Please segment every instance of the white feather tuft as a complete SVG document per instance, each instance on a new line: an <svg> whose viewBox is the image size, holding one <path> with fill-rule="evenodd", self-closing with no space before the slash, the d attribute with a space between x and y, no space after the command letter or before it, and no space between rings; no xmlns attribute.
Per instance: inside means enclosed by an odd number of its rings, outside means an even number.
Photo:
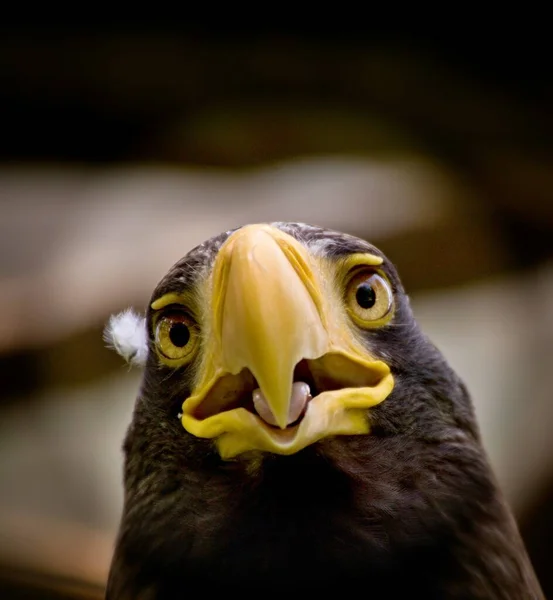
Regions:
<svg viewBox="0 0 553 600"><path fill-rule="evenodd" d="M146 362L148 350L146 323L145 318L137 313L132 309L128 309L118 314L112 315L104 331L104 339L108 345L120 355L129 363L136 366L143 366Z"/></svg>

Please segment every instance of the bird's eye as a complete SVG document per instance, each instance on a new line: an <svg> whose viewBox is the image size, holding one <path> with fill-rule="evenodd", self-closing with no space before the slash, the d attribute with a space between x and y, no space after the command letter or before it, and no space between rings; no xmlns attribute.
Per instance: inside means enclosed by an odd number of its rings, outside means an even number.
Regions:
<svg viewBox="0 0 553 600"><path fill-rule="evenodd" d="M346 300L348 311L357 324L361 326L373 326L377 325L390 314L393 303L393 294L389 283L384 277L375 271L364 269L353 274L346 288Z"/></svg>
<svg viewBox="0 0 553 600"><path fill-rule="evenodd" d="M173 311L167 313L160 318L157 322L155 330L155 342L160 353L166 358L173 360L182 360L191 356L197 342L197 327L193 320L185 313L181 311Z"/></svg>

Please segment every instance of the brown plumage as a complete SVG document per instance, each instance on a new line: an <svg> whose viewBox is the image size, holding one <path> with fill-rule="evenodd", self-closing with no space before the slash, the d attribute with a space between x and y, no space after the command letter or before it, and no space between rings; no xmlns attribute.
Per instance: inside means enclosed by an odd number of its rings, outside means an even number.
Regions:
<svg viewBox="0 0 553 600"><path fill-rule="evenodd" d="M159 360L151 307L146 316L150 348L141 388L125 443L125 501L120 530L109 579L108 600L172 600L228 592L244 596L355 593L369 597L444 599L538 600L543 597L511 513L498 489L483 448L469 395L462 382L417 325L394 266L378 249L357 238L301 224L274 224L312 253L334 262L356 253L367 253L384 258L380 269L390 283L394 299L394 316L383 326L356 330L367 353L389 365L394 379L393 392L368 412L371 430L367 435L331 435L289 456L268 452L248 452L228 460L222 459L213 440L189 434L179 419L184 399L190 396L202 357L202 349L190 364L174 368ZM231 232L225 232L193 250L171 269L151 296L153 301L167 294L195 290L211 277L214 261ZM206 312L196 311L196 325L201 334Z"/></svg>

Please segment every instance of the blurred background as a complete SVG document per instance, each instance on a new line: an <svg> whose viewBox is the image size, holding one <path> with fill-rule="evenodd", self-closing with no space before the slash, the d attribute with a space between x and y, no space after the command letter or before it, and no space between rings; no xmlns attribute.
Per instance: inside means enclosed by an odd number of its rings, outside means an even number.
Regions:
<svg viewBox="0 0 553 600"><path fill-rule="evenodd" d="M480 32L447 23L433 32L384 31L375 24L355 33L301 29L286 33L269 29L262 19L253 34L218 31L209 20L186 26L153 24L122 28L1 26L0 35L0 424L0 598L101 599L122 503L121 446L141 376L104 347L101 330L110 314L131 305L143 311L155 284L186 251L216 233L246 223L273 220L305 221L362 236L383 249L398 266L419 322L466 381L473 395L488 452L516 516L547 595L553 593L553 367L553 120L549 38L520 23L514 33L500 26Z"/></svg>

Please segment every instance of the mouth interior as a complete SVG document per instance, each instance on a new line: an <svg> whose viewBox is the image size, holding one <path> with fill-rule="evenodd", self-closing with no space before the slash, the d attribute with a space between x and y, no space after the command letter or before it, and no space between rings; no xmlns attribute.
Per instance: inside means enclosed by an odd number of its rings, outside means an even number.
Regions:
<svg viewBox="0 0 553 600"><path fill-rule="evenodd" d="M327 354L320 358L312 360L303 359L296 366L294 371L293 382L304 382L309 386L310 396L298 418L288 424L287 429L291 429L300 423L306 413L308 404L321 393L344 388L366 387L376 385L380 379L380 375L340 354ZM225 412L239 408L243 408L260 418L253 401L253 393L259 386L253 374L246 368L236 375L227 374L220 378L208 392L203 400L196 408L193 415L196 419L201 420ZM274 426L262 419L269 427Z"/></svg>

